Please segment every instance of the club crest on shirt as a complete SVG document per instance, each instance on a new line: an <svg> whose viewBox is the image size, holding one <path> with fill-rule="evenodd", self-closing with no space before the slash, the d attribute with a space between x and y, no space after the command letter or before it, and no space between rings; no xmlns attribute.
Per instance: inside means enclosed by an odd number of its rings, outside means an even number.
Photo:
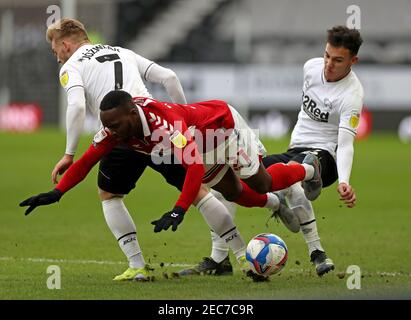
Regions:
<svg viewBox="0 0 411 320"><path fill-rule="evenodd" d="M180 149L184 148L185 147L187 143L187 138L179 131L177 130L173 132L174 133L170 136L170 140L174 145L174 146Z"/></svg>
<svg viewBox="0 0 411 320"><path fill-rule="evenodd" d="M355 129L358 127L360 119L360 115L359 112L355 111L353 111L350 117L349 123L352 128Z"/></svg>
<svg viewBox="0 0 411 320"><path fill-rule="evenodd" d="M324 106L327 110L331 110L332 109L332 105L331 101L327 98L325 98L324 101Z"/></svg>
<svg viewBox="0 0 411 320"><path fill-rule="evenodd" d="M64 89L64 86L65 88L68 83L69 79L68 72L66 71L64 71L62 75L60 77L60 83Z"/></svg>

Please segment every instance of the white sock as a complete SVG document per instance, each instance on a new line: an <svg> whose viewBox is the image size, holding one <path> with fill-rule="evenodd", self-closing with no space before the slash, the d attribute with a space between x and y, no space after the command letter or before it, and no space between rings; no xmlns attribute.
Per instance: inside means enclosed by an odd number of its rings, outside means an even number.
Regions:
<svg viewBox="0 0 411 320"><path fill-rule="evenodd" d="M279 207L280 204L278 196L273 193L269 192L271 193L267 193L267 202L265 206L265 207L270 209L274 211L277 211Z"/></svg>
<svg viewBox="0 0 411 320"><path fill-rule="evenodd" d="M311 165L303 163L302 165L305 169L306 174L304 180L305 181L312 179L314 175L314 167Z"/></svg>
<svg viewBox="0 0 411 320"><path fill-rule="evenodd" d="M226 243L218 234L211 230L210 232L211 236L212 246L210 257L215 261L220 262L228 256L229 252L229 247ZM215 190L211 189L210 193L225 206L228 211L234 220L237 207L235 203L227 201L220 192Z"/></svg>
<svg viewBox="0 0 411 320"><path fill-rule="evenodd" d="M223 258L224 248L230 248L236 257L240 256L245 254L246 245L242 237L238 231L234 223L233 218L227 209L213 194L209 193L197 204L197 208L201 213L212 231L217 235L218 235L223 242L216 241L216 237L212 234L213 247L212 252L213 261L220 262L228 255L228 249L226 254ZM214 248L214 241L218 242Z"/></svg>
<svg viewBox="0 0 411 320"><path fill-rule="evenodd" d="M311 202L305 198L303 187L302 188L300 183L296 183L289 188L288 196L288 200L290 207L293 211L298 216L300 223L301 231L308 247L309 256L315 250L319 250L324 251L324 250L321 244L319 235L317 230L317 226L313 208Z"/></svg>
<svg viewBox="0 0 411 320"><path fill-rule="evenodd" d="M237 204L233 202L227 201L221 193L213 189L211 189L210 192L212 195L224 205L234 220L237 208Z"/></svg>
<svg viewBox="0 0 411 320"><path fill-rule="evenodd" d="M107 225L117 240L121 249L129 261L129 268L141 268L145 266L145 261L140 248L137 238L135 225L128 211L123 202L123 198L117 197L111 199L102 201L103 210Z"/></svg>
<svg viewBox="0 0 411 320"><path fill-rule="evenodd" d="M211 233L212 247L211 253L210 256L214 261L218 263L225 259L229 254L229 247L226 243L218 234L211 230L210 233Z"/></svg>

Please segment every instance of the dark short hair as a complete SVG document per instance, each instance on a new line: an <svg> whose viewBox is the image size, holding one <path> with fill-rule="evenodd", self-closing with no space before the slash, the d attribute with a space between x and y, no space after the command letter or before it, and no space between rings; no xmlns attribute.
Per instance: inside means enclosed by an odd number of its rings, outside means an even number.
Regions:
<svg viewBox="0 0 411 320"><path fill-rule="evenodd" d="M103 98L100 104L100 110L103 111L109 110L120 106L125 106L129 105L132 101L132 98L130 94L125 91L119 90L113 90L106 94Z"/></svg>
<svg viewBox="0 0 411 320"><path fill-rule="evenodd" d="M363 41L361 37L360 32L356 29L351 29L345 26L335 26L331 29L327 30L327 42L335 47L343 47L349 50L352 55L357 55L360 47Z"/></svg>

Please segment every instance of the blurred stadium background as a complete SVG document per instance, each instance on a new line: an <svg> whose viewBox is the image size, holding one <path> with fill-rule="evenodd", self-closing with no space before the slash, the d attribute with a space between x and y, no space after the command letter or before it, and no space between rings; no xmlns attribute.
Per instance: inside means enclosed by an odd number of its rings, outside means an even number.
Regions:
<svg viewBox="0 0 411 320"><path fill-rule="evenodd" d="M365 88L365 105L373 117L373 129L396 131L400 128L404 142L411 137L411 95L409 84L411 80L411 0L386 1L382 0L337 1L261 0L86 0L47 1L0 0L0 107L0 126L4 129L30 129L30 114L5 112L5 106L15 103L34 104L41 108L43 125L64 125L65 103L58 82L58 66L45 39L46 22L53 12L51 5L59 5L62 17L77 17L86 25L94 42L125 46L150 59L175 69L183 84L189 102L214 98L226 99L243 111L254 127L260 128L263 135L274 137L284 135L295 122L300 103L302 65L309 58L323 55L325 30L336 24L346 24L350 14L347 9L352 3L361 9L361 30L364 42L360 52L360 64L354 68ZM157 99L168 99L161 87L148 86Z"/></svg>
<svg viewBox="0 0 411 320"><path fill-rule="evenodd" d="M0 0L0 299L170 299L170 291L175 299L214 299L359 298L391 298L411 296L411 246L409 190L411 154L409 149L411 137L411 0L306 0L69 0L63 1L29 0ZM334 25L345 24L350 16L346 9L352 4L361 9L361 31L364 41L359 53L360 63L354 69L365 88L365 105L370 114L362 118L372 125L372 135L356 145L352 182L360 199L354 211L342 207L333 187L326 189L320 200L314 204L324 246L336 265L335 273L320 279L313 272L300 234L291 234L274 222L266 225L266 211L240 208L236 221L245 239L266 231L279 233L290 248L289 264L280 277L265 285L251 283L243 280L238 269L233 278L216 279L212 277L166 281L161 274L166 267L176 272L179 263L192 265L209 253L209 233L206 225L195 210L188 215L177 233L163 232L154 236L150 222L168 209L178 193L148 169L139 183L141 192L136 191L126 200L138 228L140 242L147 261L155 266L157 281L147 286L129 284L113 284L110 279L126 266L124 258L103 219L96 189L96 172L57 205L37 209L35 214L25 217L18 203L28 196L49 190L51 170L64 151L65 94L60 88L58 77L59 67L45 39L46 24L57 4L63 17L76 17L84 23L94 42L125 46L150 59L175 69L182 83L188 100L225 99L237 107L264 136L283 139L263 139L269 151L276 152L285 149L301 103L302 67L307 59L323 55L326 30ZM345 281L336 276L354 263L362 267L363 290L347 290ZM51 263L61 265L63 272L62 290L48 290L46 269ZM168 99L162 87L148 86L155 98ZM90 144L91 136L86 134L81 141L79 154ZM37 131L29 134L14 134L15 131ZM87 132L93 131L93 123L88 122Z"/></svg>

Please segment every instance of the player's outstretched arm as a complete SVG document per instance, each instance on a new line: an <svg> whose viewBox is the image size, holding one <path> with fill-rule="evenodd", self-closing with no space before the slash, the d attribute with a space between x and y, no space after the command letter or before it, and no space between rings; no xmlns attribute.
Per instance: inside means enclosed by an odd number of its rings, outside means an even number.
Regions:
<svg viewBox="0 0 411 320"><path fill-rule="evenodd" d="M163 230L168 230L171 225L172 227L172 231L176 231L179 224L183 221L184 215L194 200L201 186L202 178L204 174L204 168L202 163L193 164L188 167L185 180L181 194L173 209L163 215L160 219L152 221L151 224L155 226L154 228L154 232L160 232Z"/></svg>
<svg viewBox="0 0 411 320"><path fill-rule="evenodd" d="M84 179L92 168L99 160L104 153L100 152L104 149L101 147L98 153L95 148L92 144L90 147L82 157L71 166L69 168L63 177L54 190L31 197L21 202L20 205L21 207L28 206L30 207L24 212L26 216L38 206L44 205L48 205L53 203L59 201L63 194L72 188Z"/></svg>
<svg viewBox="0 0 411 320"><path fill-rule="evenodd" d="M79 160L78 160L71 165L54 190L31 197L25 200L20 203L20 207L29 206L25 213L26 216L38 206L43 205L47 205L59 201L63 194L75 186L83 180L91 170L95 164L117 144L113 137L109 137L108 139L104 139L98 143L95 140L100 135L96 134L94 142Z"/></svg>
<svg viewBox="0 0 411 320"><path fill-rule="evenodd" d="M204 168L202 160L194 141L192 141L180 152L173 152L187 170L181 194L174 207L172 210L166 213L159 219L151 222L154 226L154 232L160 232L163 230L167 230L172 225L172 231L176 231L178 226L183 220L185 213L194 201L201 187L202 182L202 178L204 174ZM178 133L178 140L185 141L182 134ZM189 165L188 165L185 159L195 160ZM182 148L178 146L177 148Z"/></svg>
<svg viewBox="0 0 411 320"><path fill-rule="evenodd" d="M55 189L51 191L46 193L42 193L35 196L33 196L23 201L19 204L21 208L22 207L28 206L28 207L25 212L25 215L27 215L33 211L37 206L46 205L48 205L59 201L62 195L61 191L57 190L59 189Z"/></svg>

